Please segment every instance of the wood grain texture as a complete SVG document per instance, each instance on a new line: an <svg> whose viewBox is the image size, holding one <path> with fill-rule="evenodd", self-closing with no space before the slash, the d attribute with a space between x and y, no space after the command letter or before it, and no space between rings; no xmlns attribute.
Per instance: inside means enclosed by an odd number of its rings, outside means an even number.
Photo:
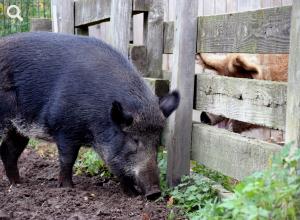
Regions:
<svg viewBox="0 0 300 220"><path fill-rule="evenodd" d="M196 109L200 111L204 111L229 118L254 124L265 126L276 129L285 130L286 100L287 96L286 92L287 88L287 83L247 79L234 78L214 75L210 74L198 74L196 84Z"/></svg>
<svg viewBox="0 0 300 220"><path fill-rule="evenodd" d="M52 0L52 5L51 7L52 11L52 15L53 25L52 27L54 32L57 32L70 34L74 34L74 0L63 0L65 1Z"/></svg>
<svg viewBox="0 0 300 220"><path fill-rule="evenodd" d="M184 1L178 0L176 2L176 17L175 24L173 66L171 85L172 90L177 89L181 95L180 104L177 110L170 116L169 121L168 134L167 141L168 157L167 180L170 185L174 186L180 182L182 175L188 175L190 171L190 151L191 143L192 121L192 111L193 103L194 85L195 63L195 57L194 53L196 44L197 14L197 0Z"/></svg>
<svg viewBox="0 0 300 220"><path fill-rule="evenodd" d="M291 7L285 5L285 7L266 9L254 11L232 14L214 16L200 17L198 20L198 29L197 52L212 52L216 53L221 52L262 53L289 53L289 39L291 15Z"/></svg>
<svg viewBox="0 0 300 220"><path fill-rule="evenodd" d="M289 58L288 84L287 108L286 127L286 143L293 141L295 142L295 147L300 147L300 87L300 64L299 60L300 54L300 1L294 0L293 3L292 26L291 37L291 49L290 47L291 52Z"/></svg>
<svg viewBox="0 0 300 220"><path fill-rule="evenodd" d="M237 179L240 180L256 171L263 170L268 165L269 159L273 154L279 152L282 147L278 145L253 139L249 139L241 136L241 135L222 129L202 124L193 124L192 145L192 159L210 168L218 171L224 174Z"/></svg>
<svg viewBox="0 0 300 220"><path fill-rule="evenodd" d="M42 31L51 32L52 30L52 23L51 19L41 18L31 18L30 21L30 30L31 32L38 31Z"/></svg>
<svg viewBox="0 0 300 220"><path fill-rule="evenodd" d="M149 6L150 1L146 0L133 0L133 11L138 12L145 12L149 10L149 8L150 4Z"/></svg>
<svg viewBox="0 0 300 220"><path fill-rule="evenodd" d="M161 78L162 76L162 65L163 43L163 22L164 14L163 7L163 0L151 0L149 4L149 12L145 13L144 20L144 44L147 48L147 53L148 77Z"/></svg>
<svg viewBox="0 0 300 220"><path fill-rule="evenodd" d="M87 25L93 25L99 23L103 21L108 21L110 17L111 9L111 1L113 0L79 0L75 2L75 26L77 27Z"/></svg>
<svg viewBox="0 0 300 220"><path fill-rule="evenodd" d="M132 1L130 0L112 0L111 3L111 14L110 35L110 41L111 45L124 55L128 57L128 48L130 37L131 18L132 10Z"/></svg>
<svg viewBox="0 0 300 220"><path fill-rule="evenodd" d="M233 13L238 11L238 0L227 0L227 13Z"/></svg>
<svg viewBox="0 0 300 220"><path fill-rule="evenodd" d="M163 53L166 54L171 54L173 53L174 41L174 22L164 22L163 27Z"/></svg>
<svg viewBox="0 0 300 220"><path fill-rule="evenodd" d="M162 97L167 94L168 94L169 90L169 80L165 80L156 78L144 78L144 79L150 87L156 96L157 95L158 97Z"/></svg>

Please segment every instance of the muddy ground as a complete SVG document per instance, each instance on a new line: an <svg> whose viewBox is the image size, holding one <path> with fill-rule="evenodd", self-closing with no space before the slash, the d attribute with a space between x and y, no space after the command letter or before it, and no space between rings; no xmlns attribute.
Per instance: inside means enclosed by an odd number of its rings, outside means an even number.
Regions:
<svg viewBox="0 0 300 220"><path fill-rule="evenodd" d="M170 211L167 209L166 200L151 202L145 200L142 196L134 197L129 197L123 193L117 181L113 179L105 180L100 177L78 176L74 176L75 189L57 188L58 162L55 153L27 148L23 153L19 161L20 171L23 182L21 185L12 187L7 180L3 170L2 162L0 162L0 219L70 219L74 220L93 219L140 219L144 220L153 219L166 219Z"/></svg>

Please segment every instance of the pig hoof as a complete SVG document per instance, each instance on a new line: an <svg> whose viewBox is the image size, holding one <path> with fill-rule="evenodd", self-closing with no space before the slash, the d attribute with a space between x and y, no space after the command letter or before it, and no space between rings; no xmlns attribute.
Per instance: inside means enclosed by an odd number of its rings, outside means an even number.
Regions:
<svg viewBox="0 0 300 220"><path fill-rule="evenodd" d="M9 178L9 181L11 185L15 186L22 183L21 179L19 178L21 177L15 177L13 178Z"/></svg>

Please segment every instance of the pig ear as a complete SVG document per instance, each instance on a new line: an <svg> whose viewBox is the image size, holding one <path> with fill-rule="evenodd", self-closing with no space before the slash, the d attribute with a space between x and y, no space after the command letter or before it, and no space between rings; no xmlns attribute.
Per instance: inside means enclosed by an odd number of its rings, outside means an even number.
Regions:
<svg viewBox="0 0 300 220"><path fill-rule="evenodd" d="M124 112L123 108L120 102L114 101L112 104L111 113L111 117L112 121L116 123L118 125L122 126L122 127L126 126L130 126L131 125L133 121L133 117L129 114Z"/></svg>
<svg viewBox="0 0 300 220"><path fill-rule="evenodd" d="M178 91L174 91L163 97L159 100L159 105L161 110L163 114L166 118L170 116L174 110L176 110L179 104L180 100L180 96Z"/></svg>

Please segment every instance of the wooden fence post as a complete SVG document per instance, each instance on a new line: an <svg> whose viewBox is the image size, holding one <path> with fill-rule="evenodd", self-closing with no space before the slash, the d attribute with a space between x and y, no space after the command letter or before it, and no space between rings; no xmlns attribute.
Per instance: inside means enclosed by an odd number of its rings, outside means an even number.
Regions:
<svg viewBox="0 0 300 220"><path fill-rule="evenodd" d="M288 73L288 87L287 100L286 123L286 143L290 143L291 141L295 141L295 147L300 147L300 95L299 97L300 91L300 64L299 60L300 54L300 1L296 0L293 1L292 18L291 30L290 43L289 68Z"/></svg>
<svg viewBox="0 0 300 220"><path fill-rule="evenodd" d="M172 114L169 120L169 137L167 138L168 156L168 163L167 176L168 184L172 186L177 185L180 181L182 175L188 175L190 171L190 154L192 130L192 115L193 105L194 85L195 63L196 40L197 32L197 4L198 0L192 0L188 1L176 0L176 14L174 40L173 65L171 85L171 90L178 89L180 93L181 97L180 105L174 114Z"/></svg>
<svg viewBox="0 0 300 220"><path fill-rule="evenodd" d="M51 1L52 7L52 12L53 32L58 32L63 33L74 34L74 0L53 0Z"/></svg>
<svg viewBox="0 0 300 220"><path fill-rule="evenodd" d="M144 18L144 45L146 45L147 51L147 73L148 71L147 77L158 78L162 78L162 66L163 44L163 20L164 16L163 5L163 0L151 0L149 4L149 10L145 13Z"/></svg>
<svg viewBox="0 0 300 220"><path fill-rule="evenodd" d="M131 23L132 7L132 0L112 0L111 5L111 14L110 35L110 41L112 45L124 55L127 57L128 55L128 48L130 37L130 27Z"/></svg>

